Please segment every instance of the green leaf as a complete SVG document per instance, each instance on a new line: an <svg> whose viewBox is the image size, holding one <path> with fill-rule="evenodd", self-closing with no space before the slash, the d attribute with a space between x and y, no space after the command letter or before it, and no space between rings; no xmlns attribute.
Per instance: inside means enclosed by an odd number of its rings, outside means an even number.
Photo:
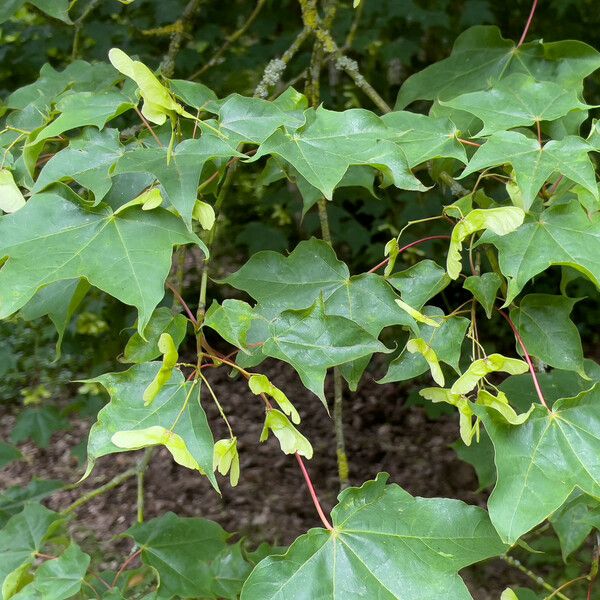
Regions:
<svg viewBox="0 0 600 600"><path fill-rule="evenodd" d="M506 357L498 353L494 353L484 358L473 361L466 371L456 380L451 389L454 394L467 394L475 388L481 379L494 372L503 372L515 375L521 374L527 372L528 366L526 362L517 359Z"/></svg>
<svg viewBox="0 0 600 600"><path fill-rule="evenodd" d="M198 110L204 110L216 114L221 103L214 92L209 88L201 83L184 80L178 80L174 79L169 81L169 85L174 95L190 106Z"/></svg>
<svg viewBox="0 0 600 600"><path fill-rule="evenodd" d="M229 600L238 600L243 584L249 575L252 569L252 565L247 561L242 550L242 541L229 546L218 554L211 563L211 573L212 591L213 597Z"/></svg>
<svg viewBox="0 0 600 600"><path fill-rule="evenodd" d="M14 461L22 458L22 454L17 448L2 441L0 441L0 470L6 466Z"/></svg>
<svg viewBox="0 0 600 600"><path fill-rule="evenodd" d="M0 8L0 24L7 20L27 2L32 5L38 8L49 16L60 20L68 24L72 23L68 15L69 5L69 0L5 0Z"/></svg>
<svg viewBox="0 0 600 600"><path fill-rule="evenodd" d="M486 431L480 431L479 440L467 445L460 439L455 442L452 447L460 459L472 465L476 472L479 483L479 489L482 490L491 487L494 483L496 479L496 471L494 461L494 450L493 445Z"/></svg>
<svg viewBox="0 0 600 600"><path fill-rule="evenodd" d="M598 200L598 188L593 165L588 155L593 149L589 143L576 136L567 136L560 140L551 140L541 146L537 140L515 131L501 131L491 136L474 154L460 177L463 177L490 167L508 164L512 165L516 181L521 194L524 210L529 210L542 186L555 173L562 175L584 187Z"/></svg>
<svg viewBox="0 0 600 600"><path fill-rule="evenodd" d="M60 113L58 117L40 131L29 143L33 145L50 138L59 136L66 131L86 126L92 126L102 130L107 122L129 110L134 106L128 96L115 90L101 92L81 92L69 94L61 98L56 105L56 110Z"/></svg>
<svg viewBox="0 0 600 600"><path fill-rule="evenodd" d="M224 282L248 293L262 306L281 312L287 309L305 309L321 298L325 301L325 314L340 316L354 321L361 327L376 337L384 327L396 324L406 325L415 328L417 324L394 301L397 297L382 277L374 274L366 274L350 277L348 267L336 257L335 253L329 244L314 238L300 243L288 256L270 251L256 253L236 272L226 278Z"/></svg>
<svg viewBox="0 0 600 600"><path fill-rule="evenodd" d="M64 483L59 480L48 480L38 479L34 477L26 486L11 486L0 494L0 528L4 527L9 519L14 515L22 511L25 505L32 502L40 502L45 498L49 496L55 491L63 487Z"/></svg>
<svg viewBox="0 0 600 600"><path fill-rule="evenodd" d="M222 551L226 548L226 541L229 536L217 523L199 518L182 518L169 511L162 516L130 528L124 534L134 539L142 550L141 557L143 562L154 570L158 579L158 592L160 598L170 598L174 596L189 598L217 598L213 594L211 588L213 584L210 571L210 562Z"/></svg>
<svg viewBox="0 0 600 600"><path fill-rule="evenodd" d="M325 403L324 392L324 383L327 369L379 352L390 352L387 348L373 336L353 321L343 317L326 315L322 302L317 302L306 310L290 310L283 313L269 324L269 337L261 348L264 355L273 357L288 363L296 370L305 386L314 393Z"/></svg>
<svg viewBox="0 0 600 600"><path fill-rule="evenodd" d="M220 107L218 114L220 127L239 136L242 140L257 144L261 144L280 127L285 127L288 132L293 132L304 124L306 119L302 111L284 111L277 103L255 98L244 97L238 94L231 94Z"/></svg>
<svg viewBox="0 0 600 600"><path fill-rule="evenodd" d="M66 600L72 597L80 591L90 560L90 556L84 553L73 541L58 558L49 560L43 563L36 571L32 582L27 585L11 598L14 600Z"/></svg>
<svg viewBox="0 0 600 600"><path fill-rule="evenodd" d="M517 426L510 425L494 410L475 407L477 414L481 417L494 445L497 471L497 482L488 503L491 520L502 538L512 544L521 536L546 519L564 503L576 487L593 496L597 496L600 489L600 468L597 458L597 451L600 438L598 423L600 419L600 390L597 386L587 392L583 392L574 398L557 400L550 412L538 404L529 418L524 424Z"/></svg>
<svg viewBox="0 0 600 600"><path fill-rule="evenodd" d="M260 147L252 161L269 154L279 157L290 164L312 185L321 191L326 198L331 199L335 188L351 165L370 165L382 171L387 184L393 183L397 188L422 191L426 189L410 172L407 160L399 146L389 140L393 133L376 115L363 109L352 109L342 112L334 112L320 107L308 120L306 126L294 133L287 132L282 129L275 131Z"/></svg>
<svg viewBox="0 0 600 600"><path fill-rule="evenodd" d="M525 221L517 230L501 237L486 231L479 243L490 243L498 248L498 255L501 272L508 278L508 290L505 306L510 304L530 279L553 265L563 265L572 267L589 278L600 289L600 213L589 216L577 202L552 206L538 215L527 215Z"/></svg>
<svg viewBox="0 0 600 600"><path fill-rule="evenodd" d="M462 245L466 238L478 231L489 229L499 236L504 236L518 228L523 222L525 214L520 207L498 207L487 209L475 209L470 212L455 225L451 235L451 240L447 258L447 270L451 279L457 279L462 269L461 255Z"/></svg>
<svg viewBox="0 0 600 600"><path fill-rule="evenodd" d="M89 129L84 131L81 137L73 139L68 147L56 153L43 167L32 189L34 194L42 191L50 185L59 181L74 181L91 191L97 204L105 197L112 185L110 174L112 167L123 154L123 149L119 141L119 132L115 129L109 129L99 132Z"/></svg>
<svg viewBox="0 0 600 600"><path fill-rule="evenodd" d="M12 430L11 435L11 442L18 443L29 439L33 440L37 447L42 448L47 448L54 433L66 429L70 427L69 423L59 412L54 406L43 406L34 408L27 408L20 413Z"/></svg>
<svg viewBox="0 0 600 600"><path fill-rule="evenodd" d="M125 153L119 160L114 169L113 174L134 173L149 173L161 184L169 201L181 215L187 224L191 226L193 210L197 199L199 182L202 171L208 161L215 158L229 158L235 156L243 156L227 143L212 135L205 134L199 139L189 139L177 144L168 162L168 148L138 148Z"/></svg>
<svg viewBox="0 0 600 600"><path fill-rule="evenodd" d="M336 290L344 285L349 278L349 269L343 262L338 260L331 246L325 242L313 238L308 241L300 242L288 256L270 251L265 251L254 254L240 269L226 278L223 282L246 292L260 304L266 306L284 305L288 309L299 309L308 307L322 294L325 300Z"/></svg>
<svg viewBox="0 0 600 600"><path fill-rule="evenodd" d="M34 320L47 315L54 325L58 333L58 338L56 344L56 357L60 359L62 341L67 328L75 312L91 287L86 279L73 279L53 283L41 288L25 306L21 309L20 314L25 320Z"/></svg>
<svg viewBox="0 0 600 600"><path fill-rule="evenodd" d="M531 294L523 297L518 308L510 310L510 316L519 332L530 355L534 356L553 367L564 370L573 370L586 379L583 352L579 331L569 316L578 299L545 294Z"/></svg>
<svg viewBox="0 0 600 600"><path fill-rule="evenodd" d="M410 169L433 158L454 158L464 164L468 163L466 153L463 146L456 138L457 130L455 125L448 118L436 118L411 112L402 111L385 114L382 118L383 122L394 131L393 141L398 143L406 156Z"/></svg>
<svg viewBox="0 0 600 600"><path fill-rule="evenodd" d="M425 325L419 325L420 332L419 336L433 351L438 359L452 367L458 373L462 342L469 325L469 320L462 317L444 317L443 311L437 307L427 306L422 311L427 315L439 320L441 326L436 328ZM405 349L401 354L390 362L387 373L378 383L390 383L414 378L426 372L429 368L428 364L421 354L414 354Z"/></svg>
<svg viewBox="0 0 600 600"><path fill-rule="evenodd" d="M456 109L472 113L484 123L484 127L476 136L486 136L496 132L523 126L530 126L542 121L553 121L574 110L585 111L591 107L578 99L578 91L575 87L567 89L551 81L537 81L531 76L519 73L515 73L503 79L488 90L464 94L442 103Z"/></svg>
<svg viewBox="0 0 600 600"><path fill-rule="evenodd" d="M171 310L165 307L160 307L154 311L144 331L144 335L145 339L137 332L130 338L124 350L124 361L139 364L153 360L158 357L161 353L158 347L158 343L160 336L164 333L168 333L173 340L174 344L178 347L185 338L188 320L184 315L180 314L174 315Z"/></svg>
<svg viewBox="0 0 600 600"><path fill-rule="evenodd" d="M330 598L334 600L362 598L437 600L441 598L468 600L472 598L457 572L468 565L503 552L505 548L494 531L484 511L456 500L414 498L397 485L386 485L387 475L380 474L376 480L365 483L361 488L351 488L340 493L338 505L332 511L333 532L317 528L298 538L284 555L266 558L255 568L242 589L241 600L282 600L286 598Z"/></svg>
<svg viewBox="0 0 600 600"><path fill-rule="evenodd" d="M14 213L25 206L25 198L15 182L12 172L7 169L0 169L0 211L3 211L7 213Z"/></svg>
<svg viewBox="0 0 600 600"><path fill-rule="evenodd" d="M282 451L286 454L298 454L310 459L313 457L313 448L307 438L300 433L283 413L275 409L269 409L267 411L263 427L260 438L261 443L265 441L269 438L269 433L272 432L278 440Z"/></svg>
<svg viewBox="0 0 600 600"><path fill-rule="evenodd" d="M422 309L426 302L435 296L448 286L451 281L445 270L432 260L426 259L418 262L414 265L402 271L394 273L386 278L391 285L400 292L404 301L411 306L418 310Z"/></svg>
<svg viewBox="0 0 600 600"><path fill-rule="evenodd" d="M84 209L54 194L34 195L23 209L12 215L0 217L0 257L9 257L0 271L0 318L4 318L24 306L40 288L54 282L84 277L92 284L125 303L136 307L139 311L138 330L142 333L153 311L164 295L164 283L171 266L172 246L196 242L206 253L206 249L198 238L186 229L183 223L172 214L160 208L146 212L137 207L132 207L116 214L105 204L93 209Z"/></svg>
<svg viewBox="0 0 600 600"><path fill-rule="evenodd" d="M174 370L171 378L162 388L150 407L145 407L142 401L144 390L159 371L163 364L156 362L134 366L125 372L105 374L89 381L99 383L110 393L111 401L98 414L97 421L91 428L88 441L88 465L84 477L90 474L97 459L103 456L124 451L111 440L117 432L128 432L144 430L157 426L172 432L181 438L190 454L216 489L218 489L213 472L213 437L200 401L199 392L194 395L194 383L186 382L180 370Z"/></svg>
<svg viewBox="0 0 600 600"><path fill-rule="evenodd" d="M490 26L475 26L462 33L456 40L451 54L448 58L433 64L408 78L401 88L394 109L399 110L416 100L448 100L461 94L489 88L502 78L514 73L524 73L532 76L539 81L552 81L566 89L581 89L583 79L600 67L600 54L592 47L577 41L567 41L548 43L537 41L524 44L517 48L514 42L502 38L498 28Z"/></svg>
<svg viewBox="0 0 600 600"><path fill-rule="evenodd" d="M203 325L217 331L221 337L230 343L246 352L247 340L248 333L253 322L258 317L252 307L248 304L239 300L231 299L226 299L221 306L215 300L206 313Z"/></svg>
<svg viewBox="0 0 600 600"><path fill-rule="evenodd" d="M0 532L0 592L3 598L9 598L21 587L26 574L33 562L35 553L39 551L44 541L52 530L61 520L60 515L38 504L26 504L23 511L12 517Z"/></svg>
<svg viewBox="0 0 600 600"><path fill-rule="evenodd" d="M476 300L481 304L485 311L489 320L491 318L496 299L497 294L502 284L502 279L498 274L491 272L476 276L471 276L466 278L462 286L471 292Z"/></svg>
<svg viewBox="0 0 600 600"><path fill-rule="evenodd" d="M600 529L600 504L597 500L576 490L571 495L565 504L550 517L550 522L560 541L563 559L566 561L569 556L582 545L593 529Z"/></svg>

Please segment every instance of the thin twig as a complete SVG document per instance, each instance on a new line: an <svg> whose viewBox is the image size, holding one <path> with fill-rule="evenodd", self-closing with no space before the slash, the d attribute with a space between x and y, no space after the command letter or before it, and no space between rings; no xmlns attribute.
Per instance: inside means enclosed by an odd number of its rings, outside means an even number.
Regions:
<svg viewBox="0 0 600 600"><path fill-rule="evenodd" d="M398 250L398 254L400 254L406 250L414 246L418 245L427 241L439 239L450 239L450 236L446 235L437 235L433 236L429 236L415 241L410 243L403 247ZM388 257L367 271L367 273L374 273L387 265L390 259Z"/></svg>
<svg viewBox="0 0 600 600"><path fill-rule="evenodd" d="M143 548L139 548L126 559L117 572L113 580L111 588L114 588L120 576L126 568L130 564L141 554Z"/></svg>
<svg viewBox="0 0 600 600"><path fill-rule="evenodd" d="M522 46L525 40L529 30L538 4L538 0L534 0L532 6L530 13L523 31L520 39L517 46L518 47Z"/></svg>
<svg viewBox="0 0 600 600"><path fill-rule="evenodd" d="M190 321L191 321L195 328L198 326L198 322L196 318L193 313L176 288L169 282L167 282L167 286L171 291L178 302L182 307L186 313Z"/></svg>
<svg viewBox="0 0 600 600"><path fill-rule="evenodd" d="M310 493L312 499L318 514L325 528L330 531L333 531L333 527L327 518L322 508L316 492L307 470L300 455L296 451L295 455L300 468Z"/></svg>
<svg viewBox="0 0 600 600"><path fill-rule="evenodd" d="M508 564L517 569L543 588L550 592L556 592L555 588L545 581L543 578L526 567L518 560L508 555L503 555L499 557ZM559 591L554 595L562 600L570 600L570 598Z"/></svg>
<svg viewBox="0 0 600 600"><path fill-rule="evenodd" d="M499 309L496 309L509 324L522 350L530 371L535 389L541 404L551 413L550 409L545 399L539 383L535 369L530 356L526 348L522 338L511 318L505 313Z"/></svg>
<svg viewBox="0 0 600 600"><path fill-rule="evenodd" d="M148 130L151 134L157 143L160 147L164 147L162 143L158 137L149 123L143 115L137 106L134 106L134 109L137 114L142 121L144 125Z"/></svg>

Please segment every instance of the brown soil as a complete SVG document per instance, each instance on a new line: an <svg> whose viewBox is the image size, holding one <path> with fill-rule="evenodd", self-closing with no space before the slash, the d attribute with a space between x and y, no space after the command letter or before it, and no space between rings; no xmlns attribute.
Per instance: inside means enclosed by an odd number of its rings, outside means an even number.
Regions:
<svg viewBox="0 0 600 600"><path fill-rule="evenodd" d="M264 540L284 546L303 532L320 524L295 459L281 453L274 438L263 444L258 443L264 413L260 401L248 393L245 381L229 379L226 371L220 368L209 375L239 439L242 475L238 486L232 489L226 481L221 481L222 497L217 495L206 480L175 464L164 450L155 453L146 476L146 518L152 518L170 510L182 516L200 516L218 521L229 531L236 531L256 543ZM356 394L348 395L345 405L346 440L353 484L360 484L384 470L389 473L391 482L398 483L413 495L452 497L483 506L486 497L476 491L477 481L471 466L459 461L449 445L457 438L457 423L453 416L430 420L421 408L406 406L406 389L394 385L380 386L368 378ZM308 467L324 507L328 510L335 504L338 486L332 422L318 399L304 389L293 372L279 365L265 363L261 368L295 403L302 415L302 430L309 435L316 452ZM101 550L107 568L116 568L131 547L129 540L114 538L136 520L136 482L132 479L120 487L95 499L79 509L72 526L75 537L90 552ZM74 421L70 431L55 436L49 449L45 451L26 443L22 448L27 460L13 463L0 476L1 487L26 484L34 472L37 477L76 481L79 471L70 449L85 438L88 422ZM493 560L463 573L476 600L496 600L507 585L526 584L522 575L499 560ZM87 491L103 483L132 465L139 453L124 453L106 457L99 462L90 478L74 491L56 493L46 502L53 509L62 509ZM217 436L224 434L215 406L207 402L206 409ZM2 420L0 434L5 440L15 419L7 414Z"/></svg>

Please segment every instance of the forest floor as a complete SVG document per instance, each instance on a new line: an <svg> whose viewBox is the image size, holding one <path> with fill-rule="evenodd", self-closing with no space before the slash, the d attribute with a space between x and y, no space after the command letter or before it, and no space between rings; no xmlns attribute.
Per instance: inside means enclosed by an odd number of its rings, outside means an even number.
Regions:
<svg viewBox="0 0 600 600"><path fill-rule="evenodd" d="M254 545L266 540L277 545L286 545L299 535L320 524L295 458L282 454L274 437L264 444L259 443L264 411L258 398L249 393L244 380L230 380L225 369L214 369L209 377L238 437L241 460L241 479L236 489L221 477L222 497L215 493L206 479L174 463L164 449L156 452L147 471L145 513L147 520L170 510L182 516L200 516L217 521L226 529L247 537ZM472 504L484 505L485 493L477 492L477 479L471 466L459 460L450 446L457 438L458 422L454 415L429 419L422 407L407 405L407 390L399 385L379 386L368 376L360 389L346 399L344 418L352 484L360 484L382 471L390 473L390 481L399 484L415 496L457 498ZM72 524L74 536L89 553L104 556L104 568L117 568L131 548L131 540L115 537L136 521L136 481L132 478L119 487L82 506ZM261 368L294 402L302 417L301 430L309 436L316 453L307 465L324 507L328 511L336 504L338 485L333 424L319 400L304 389L291 369L266 363ZM70 450L85 438L89 425L87 421L74 420L71 430L55 436L47 451L26 443L22 448L27 460L13 463L0 474L1 487L28 484L33 472L39 478L76 482L81 470ZM462 572L476 600L497 600L504 587L529 583L522 574L498 558ZM64 508L85 492L107 481L133 464L140 453L123 453L105 457L99 460L90 478L75 490L55 493L46 503L55 510ZM206 400L205 405L216 438L224 434L216 408ZM15 419L9 415L2 419L0 434L6 440Z"/></svg>

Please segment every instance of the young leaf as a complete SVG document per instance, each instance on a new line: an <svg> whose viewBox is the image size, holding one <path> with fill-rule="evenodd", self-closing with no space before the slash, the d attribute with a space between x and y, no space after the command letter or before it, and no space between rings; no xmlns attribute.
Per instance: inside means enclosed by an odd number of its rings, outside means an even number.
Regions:
<svg viewBox="0 0 600 600"><path fill-rule="evenodd" d="M528 369L528 365L523 361L516 359L505 357L499 354L495 353L481 359L475 360L453 385L451 389L454 394L467 394L475 388L481 379L494 372L505 372L514 375L525 373Z"/></svg>
<svg viewBox="0 0 600 600"><path fill-rule="evenodd" d="M16 184L14 180L12 172L7 169L0 169L0 211L3 211L7 213L13 213L25 206L25 199L22 193Z"/></svg>
<svg viewBox="0 0 600 600"><path fill-rule="evenodd" d="M198 221L204 230L211 230L215 222L216 215L213 207L209 204L200 200L197 200L192 211L192 218Z"/></svg>
<svg viewBox="0 0 600 600"><path fill-rule="evenodd" d="M501 237L489 231L484 234L479 243L490 243L497 247L501 272L508 278L508 290L505 306L509 305L531 278L555 264L570 266L586 276L598 287L600 287L600 214L588 215L577 202L570 202L566 204L554 205L537 215L528 214L523 225L513 232Z"/></svg>
<svg viewBox="0 0 600 600"><path fill-rule="evenodd" d="M363 597L368 598L436 600L447 597L456 600L472 600L471 596L457 572L466 566L505 551L485 512L456 500L414 498L397 485L386 485L387 475L380 474L375 481L366 482L361 488L351 488L340 493L338 505L332 511L333 531L316 528L296 540L285 555L266 558L257 565L242 589L241 600L277 600L285 598L328 598L335 600Z"/></svg>
<svg viewBox="0 0 600 600"><path fill-rule="evenodd" d="M186 317L181 314L173 315L172 311L165 307L160 307L155 310L152 315L144 332L145 339L137 332L130 338L124 350L124 361L139 364L151 361L160 356L161 352L158 345L159 339L163 333L168 333L171 337L176 347L178 347L185 337L188 321Z"/></svg>
<svg viewBox="0 0 600 600"><path fill-rule="evenodd" d="M280 389L273 385L265 375L259 374L255 374L250 377L248 384L252 392L257 395L262 393L266 394L274 399L284 414L290 417L291 421L295 424L300 424L300 415L288 398Z"/></svg>
<svg viewBox="0 0 600 600"><path fill-rule="evenodd" d="M600 390L597 386L572 398L558 400L553 406L551 412L537 404L526 422L518 426L510 425L493 409L474 406L474 410L482 420L494 445L497 470L497 482L488 504L491 519L502 538L512 544L522 535L546 519L563 504L576 487L593 496L597 496L600 483L600 468L597 458L597 451L600 440L598 424L600 417Z"/></svg>
<svg viewBox="0 0 600 600"><path fill-rule="evenodd" d="M476 209L470 212L456 224L452 232L450 245L448 250L447 263L447 270L451 279L457 279L462 269L461 255L462 245L465 239L477 231L488 229L500 236L506 235L519 227L523 222L525 214L521 208L515 207L500 207L487 209Z"/></svg>
<svg viewBox="0 0 600 600"><path fill-rule="evenodd" d="M182 106L176 102L168 90L159 81L149 68L139 61L132 60L126 53L119 49L113 47L109 52L109 59L112 65L120 72L134 81L138 86L144 102L142 109L142 113L150 122L162 125L171 114L176 113L188 116Z"/></svg>
<svg viewBox="0 0 600 600"><path fill-rule="evenodd" d="M162 366L152 381L143 393L144 406L149 406L154 400L164 385L170 380L179 358L177 348L172 338L169 333L162 333L159 338L158 343L158 348L163 356Z"/></svg>
<svg viewBox="0 0 600 600"><path fill-rule="evenodd" d="M433 351L438 359L452 367L455 371L459 373L459 363L461 352L462 342L470 322L462 317L444 317L443 311L437 307L427 306L423 309L423 313L439 322L441 327L434 328L424 324L419 326L419 335ZM430 366L420 353L413 354L406 350L390 362L387 374L377 383L387 383L414 378L426 372Z"/></svg>
<svg viewBox="0 0 600 600"><path fill-rule="evenodd" d="M297 453L309 459L313 457L313 448L309 441L297 430L283 413L275 409L271 409L267 411L262 432L259 441L263 442L268 439L270 430L276 436L280 444L282 451L286 454L292 454Z"/></svg>
<svg viewBox="0 0 600 600"><path fill-rule="evenodd" d="M11 517L19 513L29 504L35 502L40 502L65 485L63 481L59 480L50 480L38 479L34 477L26 486L15 485L8 488L0 494L0 528L3 528Z"/></svg>
<svg viewBox="0 0 600 600"><path fill-rule="evenodd" d="M23 511L12 517L0 532L0 592L3 598L11 598L14 594L27 580L27 573L34 560L36 552L40 551L42 544L54 526L61 522L61 516L39 504L30 503L26 505Z"/></svg>
<svg viewBox="0 0 600 600"><path fill-rule="evenodd" d="M54 194L46 193L33 196L23 209L12 215L0 217L0 257L9 257L0 271L0 318L6 317L25 305L39 288L54 282L84 277L91 283L125 303L136 307L139 311L138 330L142 333L154 309L164 295L164 282L171 266L172 247L179 244L196 243L206 251L201 241L174 215L160 208L150 211L143 211L138 207L132 207L116 215L106 204L93 209L84 209Z"/></svg>
<svg viewBox="0 0 600 600"><path fill-rule="evenodd" d="M470 404L466 396L452 392L452 390L440 388L426 388L419 391L419 395L435 403L444 402L456 407L459 412L460 434L462 441L466 446L470 446L473 438L478 431L478 423L473 424L473 418L474 414Z"/></svg>
<svg viewBox="0 0 600 600"><path fill-rule="evenodd" d="M466 278L462 286L471 292L476 300L481 304L485 311L489 320L491 318L496 299L497 294L502 284L502 279L497 273L489 272L478 276L471 276Z"/></svg>
<svg viewBox="0 0 600 600"><path fill-rule="evenodd" d="M227 439L222 439L215 442L213 461L213 470L217 471L222 475L230 474L230 483L232 487L236 487L239 481L240 469L239 456L237 448L237 437Z"/></svg>
<svg viewBox="0 0 600 600"><path fill-rule="evenodd" d="M570 298L545 294L531 294L524 297L517 308L511 310L510 315L522 338L529 353L551 366L559 369L575 371L584 378L588 377L585 372L583 352L579 332L576 326L568 317L578 300Z"/></svg>
<svg viewBox="0 0 600 600"><path fill-rule="evenodd" d="M213 598L211 591L210 563L216 555L227 547L226 541L229 536L217 523L199 518L181 518L170 511L161 516L126 530L125 534L133 539L142 550L141 554L142 562L152 568L158 579L158 592L161 598L170 598L174 596L186 598Z"/></svg>
<svg viewBox="0 0 600 600"><path fill-rule="evenodd" d="M421 338L414 338L409 340L406 346L406 350L411 353L417 353L421 354L428 364L431 372L432 377L437 384L443 387L445 382L444 376L438 361L438 358L434 350Z"/></svg>
<svg viewBox="0 0 600 600"><path fill-rule="evenodd" d="M73 541L62 554L57 558L45 561L36 571L33 580L12 597L12 600L44 600L48 599L57 600L66 600L77 594L80 590L90 562L90 556L84 553Z"/></svg>
<svg viewBox="0 0 600 600"><path fill-rule="evenodd" d="M504 419L508 423L512 425L521 425L528 419L533 410L535 405L532 403L527 412L518 415L510 405L507 396L502 392L500 392L495 396L486 390L481 389L478 393L476 403L480 405L489 407L497 411Z"/></svg>
<svg viewBox="0 0 600 600"><path fill-rule="evenodd" d="M593 165L587 153L594 149L588 142L576 136L568 136L560 140L551 140L542 145L536 139L530 138L516 131L501 131L491 136L474 154L460 177L463 177L490 167L508 164L512 165L515 178L520 190L523 203L521 207L527 212L533 203L538 192L553 173L562 175L579 184L591 193L596 200L600 199Z"/></svg>
<svg viewBox="0 0 600 600"><path fill-rule="evenodd" d="M97 459L103 456L124 451L111 440L117 432L134 432L158 426L164 430L171 431L183 441L187 450L214 487L218 490L212 467L213 461L213 437L200 401L199 392L194 396L193 383L185 381L182 373L177 369L173 371L171 378L162 388L155 398L151 410L144 406L142 398L145 389L162 367L161 363L153 362L134 366L125 372L104 374L90 381L101 384L110 394L111 400L98 414L97 420L90 430L87 449L88 461L85 477L91 472Z"/></svg>
<svg viewBox="0 0 600 600"><path fill-rule="evenodd" d="M464 94L442 103L453 108L474 114L484 123L484 127L476 136L486 136L496 132L523 126L530 126L541 121L551 121L559 118L574 110L585 111L592 107L579 101L577 88L565 88L551 81L536 81L533 77L520 73L515 73L502 79L491 89Z"/></svg>
<svg viewBox="0 0 600 600"><path fill-rule="evenodd" d="M395 301L400 308L406 312L413 318L418 322L436 328L440 327L440 323L430 318L416 310L410 306L405 302L399 299L395 299Z"/></svg>

